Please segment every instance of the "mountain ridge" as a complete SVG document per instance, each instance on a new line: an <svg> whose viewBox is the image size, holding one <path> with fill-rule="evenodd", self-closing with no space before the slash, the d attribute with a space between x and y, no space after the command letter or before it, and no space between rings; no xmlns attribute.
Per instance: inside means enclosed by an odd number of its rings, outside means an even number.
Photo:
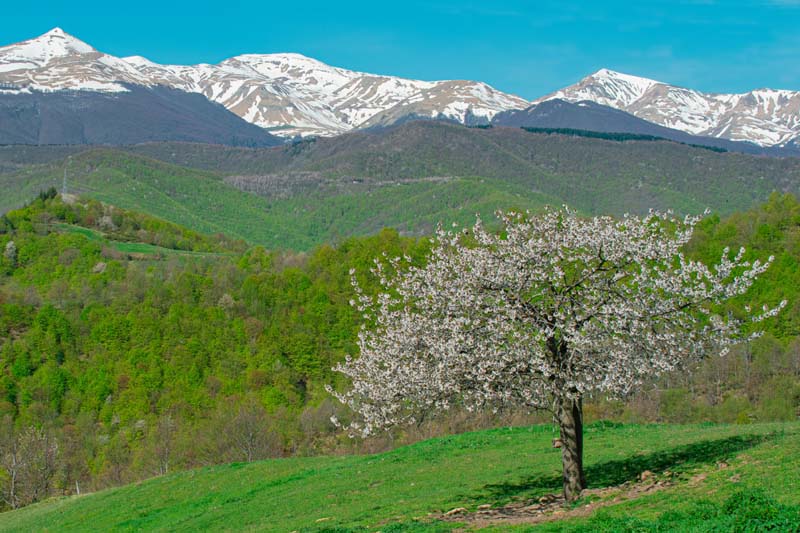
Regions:
<svg viewBox="0 0 800 533"><path fill-rule="evenodd" d="M781 147L771 146L762 146L746 141L734 141L723 138L694 135L681 130L669 128L647 121L625 111L589 100L573 102L556 98L540 102L522 110L514 110L498 113L490 123L495 126L555 129L572 129L590 132L621 133L652 136L680 143L751 154L781 157L799 157L800 153L798 147L789 145Z"/></svg>
<svg viewBox="0 0 800 533"><path fill-rule="evenodd" d="M39 37L0 48L0 94L22 94L33 91L52 92L66 89L124 93L127 85L161 86L202 95L251 123L282 137L307 136L334 136L358 129L385 126L412 118L441 119L469 125L489 123L497 114L556 99L572 102L589 101L615 108L657 125L693 135L753 143L763 147L800 147L800 91L758 89L739 94L707 93L603 68L575 83L530 102L479 81L459 80L424 81L356 71L333 66L297 53L241 54L215 64L161 65L137 54L121 58L103 53L56 27Z"/></svg>
<svg viewBox="0 0 800 533"><path fill-rule="evenodd" d="M0 188L8 193L0 197L0 212L22 205L40 190L61 186L66 165L70 190L125 208L138 210L202 232L221 231L271 248L304 250L351 235L371 234L388 225L412 235L429 234L438 223L469 223L477 212L489 220L496 209L536 209L542 205L570 205L583 213L618 215L672 209L680 213L702 213L707 207L723 215L764 202L774 191L796 193L800 188L800 159L761 157L731 152L721 153L663 140L633 140L625 142L555 134L531 133L518 128L471 128L433 121L414 121L381 129L354 132L330 138L309 139L267 149L172 142L110 148L46 146L30 147L0 146Z"/></svg>
<svg viewBox="0 0 800 533"><path fill-rule="evenodd" d="M481 82L459 80L425 81L358 72L327 65L317 60L293 53L265 54L242 54L213 65L204 63L190 66L157 64L141 56L119 58L102 53L57 28L35 39L0 48L0 82L17 86L16 92L70 89L124 92L125 83L149 86L161 85L189 92L200 93L210 100L221 104L247 121L284 136L307 135L333 135L352 130L400 104L406 112L433 117L441 116L461 122L468 116L482 116L487 122L496 112L528 106L527 100L498 91ZM65 53L46 54L48 46Z"/></svg>
<svg viewBox="0 0 800 533"><path fill-rule="evenodd" d="M662 126L683 131L695 135L723 138L736 141L748 141L764 146L785 146L797 142L800 137L800 91L768 89L758 89L739 94L707 93L606 69L601 69L576 83L537 99L534 104L554 99L560 99L575 103L581 101L590 101L625 111L637 117Z"/></svg>

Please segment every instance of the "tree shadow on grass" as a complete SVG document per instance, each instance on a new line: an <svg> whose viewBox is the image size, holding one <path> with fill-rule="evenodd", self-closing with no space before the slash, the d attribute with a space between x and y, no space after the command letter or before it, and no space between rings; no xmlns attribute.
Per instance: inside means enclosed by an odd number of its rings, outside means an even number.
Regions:
<svg viewBox="0 0 800 533"><path fill-rule="evenodd" d="M775 433L763 435L736 436L720 439L703 441L643 455L636 455L622 459L593 464L586 467L585 471L588 488L600 488L618 485L630 481L636 480L642 472L648 470L656 473L668 470L677 474L702 466L729 460L740 452L777 437ZM486 485L479 493L467 497L476 501L504 501L521 498L526 499L563 490L561 475L545 474L533 476L514 482L492 484Z"/></svg>

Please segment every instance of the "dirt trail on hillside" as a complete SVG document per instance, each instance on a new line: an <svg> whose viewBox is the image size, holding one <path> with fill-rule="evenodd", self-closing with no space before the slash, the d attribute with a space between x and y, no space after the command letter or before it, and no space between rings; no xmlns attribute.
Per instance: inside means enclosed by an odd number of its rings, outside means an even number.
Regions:
<svg viewBox="0 0 800 533"><path fill-rule="evenodd" d="M563 495L552 494L544 496L535 501L519 502L510 503L502 507L493 508L488 505L480 505L477 511L470 512L464 508L453 509L434 518L446 521L465 523L468 528L455 531L464 531L499 525L534 524L578 517L585 517L602 507L612 505L671 487L674 483L669 472L656 478L652 473L645 472L641 481L629 482L616 486L582 491L582 498L596 499L578 507L566 508Z"/></svg>

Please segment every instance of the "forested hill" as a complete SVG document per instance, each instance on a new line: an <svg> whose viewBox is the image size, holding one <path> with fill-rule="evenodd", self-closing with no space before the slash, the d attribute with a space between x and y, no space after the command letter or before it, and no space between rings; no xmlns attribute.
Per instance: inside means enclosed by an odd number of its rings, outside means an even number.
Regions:
<svg viewBox="0 0 800 533"><path fill-rule="evenodd" d="M312 182L341 187L435 177L480 177L492 184L499 182L509 183L559 199L588 213L619 214L626 212L646 212L649 208L702 209L707 207L724 214L747 209L765 200L772 191L800 193L800 158L772 158L733 153L721 153L664 140L616 142L604 139L531 132L518 128L469 128L444 123L417 121L374 132L358 132L327 139L312 139L275 149L255 150L187 144L148 144L129 148L134 152L179 165L202 169L218 169L228 175L258 177L280 183L291 179L302 184Z"/></svg>
<svg viewBox="0 0 800 533"><path fill-rule="evenodd" d="M343 386L329 369L349 353L353 353L360 316L348 303L353 296L349 272L352 267L368 292L377 289L368 272L376 257L408 254L415 262L423 262L430 241L400 237L394 229L319 247L308 253L272 252L221 236L208 237L152 217L73 197L68 204L52 194L44 194L24 209L9 212L0 222L0 439L30 439L42 435L59 442L48 489L59 493L111 486L190 466L350 448L354 444L335 432L329 420L333 413L346 421L348 414L330 400L323 385ZM597 399L587 402L586 417L644 421L734 421L794 419L798 405L800 297L800 205L794 197L774 195L764 207L726 219L708 218L689 247L690 254L712 261L725 246L748 245L752 257L778 256L773 267L738 304L758 305L788 299L790 304L762 338L722 359L714 358L689 374L670 376L625 403ZM442 418L425 430L434 433L452 423ZM42 491L22 494L23 504L42 496ZM394 443L412 437L396 433Z"/></svg>
<svg viewBox="0 0 800 533"><path fill-rule="evenodd" d="M32 425L42 425L59 439L59 472L56 487L90 490L196 464L247 460L311 449L314 440L330 434L332 408L322 385L335 382L330 367L353 350L358 317L347 301L352 297L349 270L352 266L364 275L380 253L421 255L425 246L388 230L368 238L344 241L335 249L325 245L309 255L272 253L262 248L243 249L238 242L219 237L205 237L152 218L79 200L71 206L46 194L24 209L8 213L0 222L0 413L3 423L0 438L11 438ZM243 451L236 429L254 423L269 428ZM156 452L165 434L170 447L166 458Z"/></svg>
<svg viewBox="0 0 800 533"><path fill-rule="evenodd" d="M439 221L469 223L476 213L489 220L497 208L531 208L565 203L587 214L617 214L671 208L681 212L701 213L707 208L722 215L749 209L766 200L773 191L800 194L800 158L783 159L714 152L666 141L615 141L554 134L533 133L516 128L477 129L440 123L414 122L380 131L351 133L330 139L308 140L272 149L249 149L197 144L157 143L127 147L124 151L98 147L76 152L62 147L15 149L0 147L0 188L8 192L0 198L0 212L20 206L41 189L60 185L66 170L69 189L124 208L145 212L204 233L220 232L274 249L308 250L325 242L338 242L352 235L370 235L387 226L397 228L403 235L428 235Z"/></svg>

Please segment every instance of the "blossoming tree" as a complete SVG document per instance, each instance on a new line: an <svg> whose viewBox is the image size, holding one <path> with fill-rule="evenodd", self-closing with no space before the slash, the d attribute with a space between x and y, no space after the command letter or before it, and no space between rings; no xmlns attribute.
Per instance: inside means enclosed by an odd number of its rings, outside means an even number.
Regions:
<svg viewBox="0 0 800 533"><path fill-rule="evenodd" d="M438 230L427 266L400 269L400 259L377 262L375 271L385 290L376 297L368 297L356 287L359 307L367 321L359 336L360 358L349 358L335 369L349 377L353 385L346 393L331 392L360 415L350 428L366 435L390 426L419 420L422 413L458 405L471 410L513 405L552 410L561 432L564 498L574 501L585 486L582 458L582 400L587 394L623 395L648 377L678 368L707 354L725 352L730 345L746 337L744 321L715 315L713 306L746 291L771 262L745 261L743 249L733 256L727 249L713 268L687 258L681 252L700 217L676 219L668 215L582 218L566 208L546 210L542 215L500 213L502 232L488 232L479 220L472 229L460 232ZM776 313L786 303L751 314L748 320L759 321Z"/></svg>

